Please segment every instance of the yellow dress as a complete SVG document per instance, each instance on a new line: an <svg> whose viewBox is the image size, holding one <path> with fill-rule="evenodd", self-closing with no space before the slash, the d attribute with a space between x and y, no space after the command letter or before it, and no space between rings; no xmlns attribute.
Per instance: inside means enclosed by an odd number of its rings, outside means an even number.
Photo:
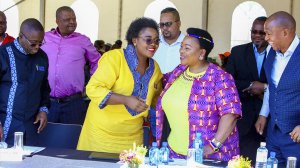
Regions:
<svg viewBox="0 0 300 168"><path fill-rule="evenodd" d="M142 125L144 120L142 120L148 116L148 110L134 116L130 114L124 105L107 105L103 108L99 109L100 105L105 99L110 92L116 93L128 96L132 94L134 87L134 79L122 49L115 49L104 54L100 59L98 63L98 68L91 78L86 88L87 94L91 101L89 105L84 124L82 129L77 148L78 150L97 151L102 152L119 153L124 150L132 148L133 141L138 145L143 143L143 132ZM162 75L157 63L154 60L154 71L149 82L146 103L147 105L155 107L156 100L162 90L161 81Z"/></svg>

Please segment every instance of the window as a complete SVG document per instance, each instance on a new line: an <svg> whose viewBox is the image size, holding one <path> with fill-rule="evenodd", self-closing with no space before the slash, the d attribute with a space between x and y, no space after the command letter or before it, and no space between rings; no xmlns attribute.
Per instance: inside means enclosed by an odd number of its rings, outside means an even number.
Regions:
<svg viewBox="0 0 300 168"><path fill-rule="evenodd" d="M98 33L99 15L99 11L97 6L90 0L76 0L71 6L71 8L75 11L77 23L77 27L76 31L85 35L91 39L92 43L97 39L98 39Z"/></svg>
<svg viewBox="0 0 300 168"><path fill-rule="evenodd" d="M175 5L171 2L168 0L156 0L152 2L146 7L144 14L145 17L148 17L154 19L158 24L160 21L160 12L164 9L168 7L172 7L177 9Z"/></svg>
<svg viewBox="0 0 300 168"><path fill-rule="evenodd" d="M264 8L258 3L253 1L247 1L238 5L233 12L232 18L231 39L231 47L242 44L247 43L251 41L250 32L251 27L254 20L258 17L262 16L266 16L266 12Z"/></svg>

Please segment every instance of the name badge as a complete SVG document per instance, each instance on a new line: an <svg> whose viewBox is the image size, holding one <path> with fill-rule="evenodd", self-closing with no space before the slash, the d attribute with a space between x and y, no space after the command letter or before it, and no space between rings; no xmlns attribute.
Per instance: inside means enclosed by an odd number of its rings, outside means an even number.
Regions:
<svg viewBox="0 0 300 168"><path fill-rule="evenodd" d="M36 65L36 70L39 71L45 71L45 67L43 66Z"/></svg>

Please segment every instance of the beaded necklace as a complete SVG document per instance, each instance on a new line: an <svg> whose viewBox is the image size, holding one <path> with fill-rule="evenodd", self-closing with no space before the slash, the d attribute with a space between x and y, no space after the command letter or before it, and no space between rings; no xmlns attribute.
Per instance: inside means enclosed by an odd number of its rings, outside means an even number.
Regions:
<svg viewBox="0 0 300 168"><path fill-rule="evenodd" d="M188 69L186 69L183 73L182 75L183 79L187 80L188 81L193 81L195 79L200 78L206 73L204 72L203 72L194 76L189 75L189 74L186 72L190 70Z"/></svg>

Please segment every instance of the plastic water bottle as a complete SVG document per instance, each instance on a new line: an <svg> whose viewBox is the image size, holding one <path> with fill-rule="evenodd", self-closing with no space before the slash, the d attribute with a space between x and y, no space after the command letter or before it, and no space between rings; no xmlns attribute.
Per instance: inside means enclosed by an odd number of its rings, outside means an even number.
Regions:
<svg viewBox="0 0 300 168"><path fill-rule="evenodd" d="M266 168L267 162L268 151L266 147L266 143L265 142L261 142L260 145L260 146L257 150L256 161L255 168Z"/></svg>
<svg viewBox="0 0 300 168"><path fill-rule="evenodd" d="M270 152L270 156L267 161L267 168L277 168L278 164L278 160L275 158L276 154L275 152Z"/></svg>
<svg viewBox="0 0 300 168"><path fill-rule="evenodd" d="M168 143L167 142L163 142L162 145L162 147L160 149L160 162L166 165L168 165L169 161L169 156L170 152L168 148L167 147Z"/></svg>
<svg viewBox="0 0 300 168"><path fill-rule="evenodd" d="M153 141L152 146L149 151L149 164L152 166L158 166L159 162L159 150L156 142L154 142Z"/></svg>
<svg viewBox="0 0 300 168"><path fill-rule="evenodd" d="M195 161L198 163L202 164L203 162L203 143L201 135L201 133L196 133L196 138L195 138L193 143L195 150Z"/></svg>

